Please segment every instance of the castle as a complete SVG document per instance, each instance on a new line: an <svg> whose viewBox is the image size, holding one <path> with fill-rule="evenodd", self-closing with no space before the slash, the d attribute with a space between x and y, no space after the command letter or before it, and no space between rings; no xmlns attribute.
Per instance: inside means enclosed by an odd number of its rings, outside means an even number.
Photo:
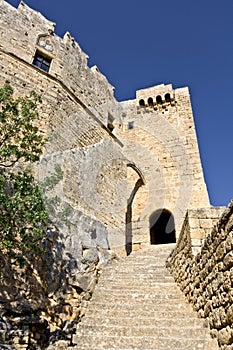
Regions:
<svg viewBox="0 0 233 350"><path fill-rule="evenodd" d="M71 254L76 261L80 261L88 249L110 249L123 256L150 244L161 244L177 242L188 213L191 250L194 256L201 250L207 233L219 219L224 208L211 208L201 165L188 87L174 89L171 85L159 85L136 91L136 99L120 102L114 98L114 89L96 66L89 68L87 64L88 57L68 32L61 38L54 33L55 24L30 8L22 1L16 10L4 0L0 0L0 17L1 31L0 54L0 85L10 81L16 95L24 96L33 90L42 96L42 104L39 108L39 126L49 140L36 170L36 176L41 179L53 174L57 165L62 169L63 177L53 191L61 200L59 209L67 210L67 218L69 225L61 225L64 237L65 252ZM54 220L59 227L59 221Z"/></svg>
<svg viewBox="0 0 233 350"><path fill-rule="evenodd" d="M150 243L176 241L187 209L210 206L201 165L196 136L188 88L173 89L172 85L160 85L137 91L135 99L119 103L114 99L113 88L95 66L90 69L87 65L87 56L68 32L61 40L54 32L55 25L31 9L21 2L17 10L2 1L1 64L1 82L10 81L15 88L15 93L24 95L33 89L42 96L43 105L40 110L40 127L50 139L41 161L40 176L51 172L54 164L60 164L64 172L64 178L59 193L70 206L85 216L85 222L96 220L101 229L107 229L109 247L118 249L127 246L127 251Z"/></svg>

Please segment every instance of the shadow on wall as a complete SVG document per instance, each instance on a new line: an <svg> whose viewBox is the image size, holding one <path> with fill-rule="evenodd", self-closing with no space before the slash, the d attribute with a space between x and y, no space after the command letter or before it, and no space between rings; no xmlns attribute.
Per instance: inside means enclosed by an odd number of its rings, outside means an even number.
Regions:
<svg viewBox="0 0 233 350"><path fill-rule="evenodd" d="M149 219L150 225L150 243L153 244L161 244L174 243L176 242L175 227L174 217L172 213L169 211L165 209L160 209L154 212L153 212Z"/></svg>
<svg viewBox="0 0 233 350"><path fill-rule="evenodd" d="M143 182L141 178L136 182L135 186L132 191L130 197L127 202L127 210L125 220L126 220L125 239L125 246L126 254L128 257L132 251L132 237L133 239L132 230L132 206L134 198L138 190L143 184Z"/></svg>

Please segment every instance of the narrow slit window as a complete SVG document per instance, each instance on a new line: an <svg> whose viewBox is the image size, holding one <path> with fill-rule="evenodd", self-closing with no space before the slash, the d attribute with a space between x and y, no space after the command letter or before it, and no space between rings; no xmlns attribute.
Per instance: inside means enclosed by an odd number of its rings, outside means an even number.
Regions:
<svg viewBox="0 0 233 350"><path fill-rule="evenodd" d="M130 130L134 129L134 122L132 121L128 123L128 130Z"/></svg>
<svg viewBox="0 0 233 350"><path fill-rule="evenodd" d="M38 52L36 52L33 62L33 65L45 71L45 72L49 72L49 70L51 63L52 60L49 58L44 56Z"/></svg>

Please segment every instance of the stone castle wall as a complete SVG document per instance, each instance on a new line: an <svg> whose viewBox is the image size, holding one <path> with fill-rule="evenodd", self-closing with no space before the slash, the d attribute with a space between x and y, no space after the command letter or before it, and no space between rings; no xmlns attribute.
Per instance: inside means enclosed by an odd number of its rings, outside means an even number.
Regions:
<svg viewBox="0 0 233 350"><path fill-rule="evenodd" d="M54 33L55 24L21 2L17 10L2 0L0 0L1 28L0 61L1 69L0 82L9 81L15 89L15 94L24 95L33 89L40 94L43 102L39 109L40 127L49 138L44 154L50 155L54 153L72 150L71 154L76 153L76 160L82 154L81 149L88 150L94 145L96 152L92 152L92 170L86 166L86 178L82 178L82 184L88 183L93 190L92 195L77 190L77 177L70 169L68 181L73 182L69 189L69 197L76 197L77 207L92 218L97 217L101 224L108 226L110 234L111 247L128 242L134 246L148 243L150 239L150 218L156 211L166 209L174 216L177 236L187 208L207 206L209 202L200 161L188 89L173 89L172 85L161 85L137 91L136 100L119 103L114 99L112 87L96 67L88 68L87 63L87 56L68 32L61 38ZM32 63L37 52L51 60L51 65L48 72L38 68ZM80 207L80 203L90 202L90 197L99 198L102 193L99 208L94 205L96 213L88 206ZM100 176L104 162L104 176L108 189L101 189ZM115 191L116 183L121 184L119 191ZM104 143L108 144L108 150L101 147ZM139 177L144 178L138 187ZM118 164L114 169L111 163ZM132 170L126 167L133 164ZM102 201L107 208L102 208ZM121 186L128 189L122 191ZM144 105L139 105L143 99ZM50 161L55 157L50 156ZM93 176L89 176L90 170Z"/></svg>
<svg viewBox="0 0 233 350"><path fill-rule="evenodd" d="M232 299L233 263L233 202L231 202L228 208L220 215L224 208L204 209L188 212L182 230L177 246L168 261L168 266L178 284L186 296L189 302L193 304L195 310L198 311L199 315L206 318L210 324L212 336L217 338L220 348L225 350L232 349L233 333L232 329L233 317ZM201 247L197 249L197 241L202 241ZM211 230L211 221L217 224ZM208 232L204 240L204 231Z"/></svg>
<svg viewBox="0 0 233 350"><path fill-rule="evenodd" d="M172 85L159 85L154 87L136 91L136 100L121 102L122 109L121 126L116 129L116 136L124 143L123 151L126 157L134 162L141 170L145 179L145 186L141 187L136 196L133 205L134 238L136 242L144 239L148 242L150 217L158 210L166 209L174 216L176 229L178 236L187 208L196 208L210 205L201 164L188 88L173 89Z"/></svg>
<svg viewBox="0 0 233 350"><path fill-rule="evenodd" d="M229 337L229 320L230 314L228 284L220 283L221 295L216 290L216 280L228 279L231 274L229 239L222 230L231 236L230 225L224 218L231 222L231 207L207 242L211 244L212 254L217 260L211 260L205 241L206 233L217 221L223 208L198 209L210 206L201 165L188 88L175 89L170 85L160 85L137 91L135 100L118 103L113 96L114 89L96 67L89 68L87 64L88 57L68 32L61 38L54 33L55 24L21 2L17 10L4 1L0 0L0 85L8 82L12 85L16 96L24 96L33 90L41 95L42 103L39 107L39 118L38 123L48 140L43 156L34 170L39 180L46 181L46 177L55 178L57 168L61 169L59 179L47 194L49 199L57 199L51 210L51 218L56 228L50 229L45 243L47 251L46 261L27 266L26 272L13 269L11 261L0 255L0 259L6 269L2 271L4 281L10 272L14 278L0 289L1 315L8 315L6 319L0 319L0 326L9 327L4 334L11 333L18 350L36 343L36 338L41 339L42 349L46 340L46 332L49 327L53 337L71 334L72 322L77 322L90 298L102 266L114 256L112 249L120 254L128 254L133 250L150 243L150 231L154 219L165 209L171 214L175 225L178 247L171 258L173 272L191 301L200 312L209 318L215 335L219 337L220 344L225 344L221 339ZM33 64L34 57L38 52L52 62L48 73ZM221 319L225 289L227 293L225 318ZM35 326L43 329L41 336L30 328L34 321ZM211 280L212 295L207 290L205 278ZM217 245L223 263L213 250ZM180 231L187 209L189 209L180 237ZM195 258L193 254L198 253L204 243L202 253ZM18 335L18 329L22 330L23 341ZM204 305L201 293L205 293L206 297ZM211 277L205 272L206 265ZM15 316L14 307L19 310ZM15 288L11 288L18 279ZM210 264L205 264L208 257ZM215 305L216 299L219 307Z"/></svg>
<svg viewBox="0 0 233 350"><path fill-rule="evenodd" d="M108 230L115 234L118 227L118 232L124 232L124 227L126 200L122 188L116 189L120 179L126 178L127 169L121 149L123 145L107 127L109 115L111 115L111 123L118 112L119 108L113 94L113 88L95 66L91 70L87 65L87 56L67 32L62 40L54 32L55 24L21 2L17 10L4 1L0 1L0 30L1 34L0 53L0 64L1 68L0 83L10 82L14 88L15 95L23 96L33 90L40 94L42 98L42 104L39 108L39 122L40 128L49 139L43 156L47 155L47 162L44 158L39 165L39 175L41 179L51 174L56 162L65 164L64 179L64 184L65 197L59 194L66 206L70 205L73 210L81 211L85 217L89 217L89 222L98 222L98 227L103 226L106 232L106 241ZM48 73L38 68L32 64L36 50L52 58L51 66ZM124 205L118 203L125 199ZM77 174L82 174L82 178L78 178ZM57 154L65 151L66 155ZM43 171L41 165L45 165ZM120 243L124 246L124 240Z"/></svg>
<svg viewBox="0 0 233 350"><path fill-rule="evenodd" d="M76 251L80 250L77 245L78 241L72 238L81 236L84 240L86 235L91 236L93 229L88 223L94 221L100 224L96 226L94 242L98 241L99 231L102 237L102 232L106 232L106 236L103 247L106 248L117 249L125 246L125 214L128 190L129 184L127 180L127 166L125 158L117 144L114 145L110 140L104 140L96 145L58 152L42 157L37 172L37 176L43 183L46 178L54 174L57 166L61 168L63 174L62 178L51 192L51 197L58 196L60 201L58 210L69 208L70 212L66 219L72 224L72 228L66 228L66 238L69 243L67 248ZM82 220L84 215L90 219ZM83 215L76 215L77 211ZM98 245L101 246L100 240Z"/></svg>
<svg viewBox="0 0 233 350"><path fill-rule="evenodd" d="M66 87L88 108L90 108L106 126L108 111L114 115L114 110L116 102L113 96L113 88L109 83L104 75L99 72L97 67L88 68L87 63L88 56L83 52L78 44L67 32L62 39L54 33L55 23L48 20L39 13L33 10L21 1L17 10L3 0L0 0L1 28L1 38L0 49L12 54L16 60L16 65L23 67L22 61L31 64L37 50L52 59L49 74L60 81ZM25 72L24 77L24 91L30 90L29 78L32 72ZM40 76L41 71L37 71L37 75ZM50 87L48 90L53 95ZM23 60L18 62L17 58Z"/></svg>

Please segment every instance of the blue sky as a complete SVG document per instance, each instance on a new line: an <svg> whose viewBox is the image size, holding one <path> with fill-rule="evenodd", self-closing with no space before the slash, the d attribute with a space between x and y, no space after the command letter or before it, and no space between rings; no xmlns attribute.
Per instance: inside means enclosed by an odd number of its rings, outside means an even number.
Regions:
<svg viewBox="0 0 233 350"><path fill-rule="evenodd" d="M102 0L97 1L91 0L82 1L72 0L61 1L55 0L44 1L32 0L24 0L28 5L44 14L47 18L57 23L55 32L61 36L68 30L89 56L89 65L97 65L115 87L115 95L118 100L123 100L134 98L137 89L164 83L172 83L174 87L189 86L190 90L204 173L212 205L227 205L233 197L233 158L232 154L233 124L233 0L198 0L194 1L180 0L173 1L143 0L120 0L116 1ZM18 6L19 0L7 0L14 6Z"/></svg>

